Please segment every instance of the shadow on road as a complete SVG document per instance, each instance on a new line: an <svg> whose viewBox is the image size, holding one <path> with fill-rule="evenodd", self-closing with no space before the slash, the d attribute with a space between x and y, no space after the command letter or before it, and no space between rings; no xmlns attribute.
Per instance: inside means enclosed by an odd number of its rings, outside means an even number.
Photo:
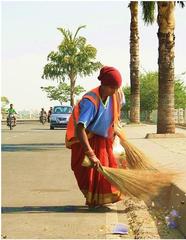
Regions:
<svg viewBox="0 0 186 240"><path fill-rule="evenodd" d="M65 147L65 143L37 143L35 144L2 144L1 147L1 151L4 152L12 152L29 151L43 151L48 150L46 151L60 149Z"/></svg>
<svg viewBox="0 0 186 240"><path fill-rule="evenodd" d="M123 213L123 211L121 210L117 210L111 209L108 207L103 207L96 209L89 209L88 206L80 206L69 205L65 206L33 206L15 207L2 207L1 210L2 214L6 214L23 213L47 213L51 212L52 213L56 212L63 213L97 213L112 212Z"/></svg>
<svg viewBox="0 0 186 240"><path fill-rule="evenodd" d="M50 131L52 132L59 131L63 130L61 131L66 131L66 128L56 128L53 130L49 129L51 128L46 128L42 127L44 128L31 128L27 129L24 131L25 130L20 130L16 128L12 130L8 129L1 129L2 132L18 133L22 133L38 131Z"/></svg>
<svg viewBox="0 0 186 240"><path fill-rule="evenodd" d="M52 131L61 130L65 130L66 132L66 128L56 128L52 130L49 128L45 129L47 128L33 128L31 130L35 131L33 130L39 131L37 130L41 131L39 130L44 131Z"/></svg>

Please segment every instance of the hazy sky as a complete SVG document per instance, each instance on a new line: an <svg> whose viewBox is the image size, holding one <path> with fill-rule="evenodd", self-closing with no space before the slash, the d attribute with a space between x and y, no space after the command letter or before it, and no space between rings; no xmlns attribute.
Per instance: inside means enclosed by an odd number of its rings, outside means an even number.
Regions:
<svg viewBox="0 0 186 240"><path fill-rule="evenodd" d="M47 56L51 51L56 50L62 39L62 35L56 28L61 27L66 28L74 32L81 25L86 25L86 28L81 30L78 34L87 38L87 42L93 45L97 50L97 60L102 62L104 65L113 66L119 69L123 78L123 85L129 84L129 46L130 24L130 12L128 6L129 1L27 1L1 1L2 15L1 17L2 21L2 87L1 95L7 97L14 105L17 110L24 110L39 109L43 107L47 109L59 102L48 100L45 93L41 91L40 86L54 85L55 82L48 80L43 80L41 77L44 65L47 63ZM140 44L140 70L151 71L158 70L157 60L158 52L157 25L155 22L153 26L147 26L142 22L141 12L139 18ZM175 74L180 74L186 71L186 49L185 45L186 39L186 8L182 9L177 6L175 14L176 20L176 26L175 33L176 37L175 56ZM78 84L80 84L87 90L99 85L99 81L97 80L98 72L93 75L82 79L78 78Z"/></svg>

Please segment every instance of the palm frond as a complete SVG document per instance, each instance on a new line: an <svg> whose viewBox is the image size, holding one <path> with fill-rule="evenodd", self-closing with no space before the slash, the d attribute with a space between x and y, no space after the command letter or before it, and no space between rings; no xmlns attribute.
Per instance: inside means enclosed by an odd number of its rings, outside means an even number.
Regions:
<svg viewBox="0 0 186 240"><path fill-rule="evenodd" d="M178 3L183 9L185 7L186 1L178 1L175 3Z"/></svg>
<svg viewBox="0 0 186 240"><path fill-rule="evenodd" d="M143 1L141 2L142 10L142 18L144 22L148 25L148 24L152 24L154 22L155 18L154 14L155 12L155 2L153 1Z"/></svg>
<svg viewBox="0 0 186 240"><path fill-rule="evenodd" d="M68 32L63 28L57 28L63 35L65 39L68 39Z"/></svg>
<svg viewBox="0 0 186 240"><path fill-rule="evenodd" d="M86 26L87 25L83 25L79 27L78 28L74 36L74 40L75 39L78 33L81 28L85 28Z"/></svg>

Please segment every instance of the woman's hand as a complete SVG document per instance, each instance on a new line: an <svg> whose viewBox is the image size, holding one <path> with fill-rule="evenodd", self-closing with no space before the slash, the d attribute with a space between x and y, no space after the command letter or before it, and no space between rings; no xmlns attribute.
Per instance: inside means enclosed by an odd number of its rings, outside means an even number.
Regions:
<svg viewBox="0 0 186 240"><path fill-rule="evenodd" d="M101 164L99 160L96 156L94 152L93 153L93 149L92 151L89 150L85 152L86 155L92 163L92 164L94 168L98 168Z"/></svg>

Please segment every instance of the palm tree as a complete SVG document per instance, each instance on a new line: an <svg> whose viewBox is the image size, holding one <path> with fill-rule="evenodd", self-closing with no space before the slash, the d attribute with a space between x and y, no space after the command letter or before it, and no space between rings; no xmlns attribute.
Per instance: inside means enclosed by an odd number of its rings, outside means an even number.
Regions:
<svg viewBox="0 0 186 240"><path fill-rule="evenodd" d="M175 133L174 110L174 56L175 36L174 32L175 26L174 12L175 6L175 1L165 1L159 2L158 0L157 4L158 8L158 15L157 19L158 27L158 34L157 32L159 42L158 55L158 65L159 69L158 74L158 83L159 87L158 94L158 111L157 132L158 134L165 133ZM142 2L143 12L143 17L144 21L148 24L153 22L154 18L155 2ZM182 8L184 6L183 2L178 2L182 4Z"/></svg>
<svg viewBox="0 0 186 240"><path fill-rule="evenodd" d="M158 60L159 70L158 82L159 86L158 109L157 133L175 133L174 109L174 55L175 37L174 32L175 26L174 11L175 3L171 1L172 2L158 2L158 20L157 18L159 28L158 30L159 50L158 48L159 56Z"/></svg>
<svg viewBox="0 0 186 240"><path fill-rule="evenodd" d="M78 74L82 77L84 76L91 75L95 71L101 68L102 64L94 61L96 57L97 51L92 45L86 43L86 38L81 36L77 37L79 30L86 27L84 26L79 26L74 35L70 31L63 28L57 28L63 34L63 39L61 43L58 47L58 52L52 52L48 55L48 59L49 63L44 66L44 71L42 77L48 79L57 80L64 83L66 76L70 82L70 100L71 106L74 106L74 98L76 83L76 81Z"/></svg>
<svg viewBox="0 0 186 240"><path fill-rule="evenodd" d="M131 90L131 94L130 119L131 123L139 123L140 121L140 90L139 71L139 41L138 22L138 2L136 1L131 1L129 5L131 14L130 33L130 78Z"/></svg>

